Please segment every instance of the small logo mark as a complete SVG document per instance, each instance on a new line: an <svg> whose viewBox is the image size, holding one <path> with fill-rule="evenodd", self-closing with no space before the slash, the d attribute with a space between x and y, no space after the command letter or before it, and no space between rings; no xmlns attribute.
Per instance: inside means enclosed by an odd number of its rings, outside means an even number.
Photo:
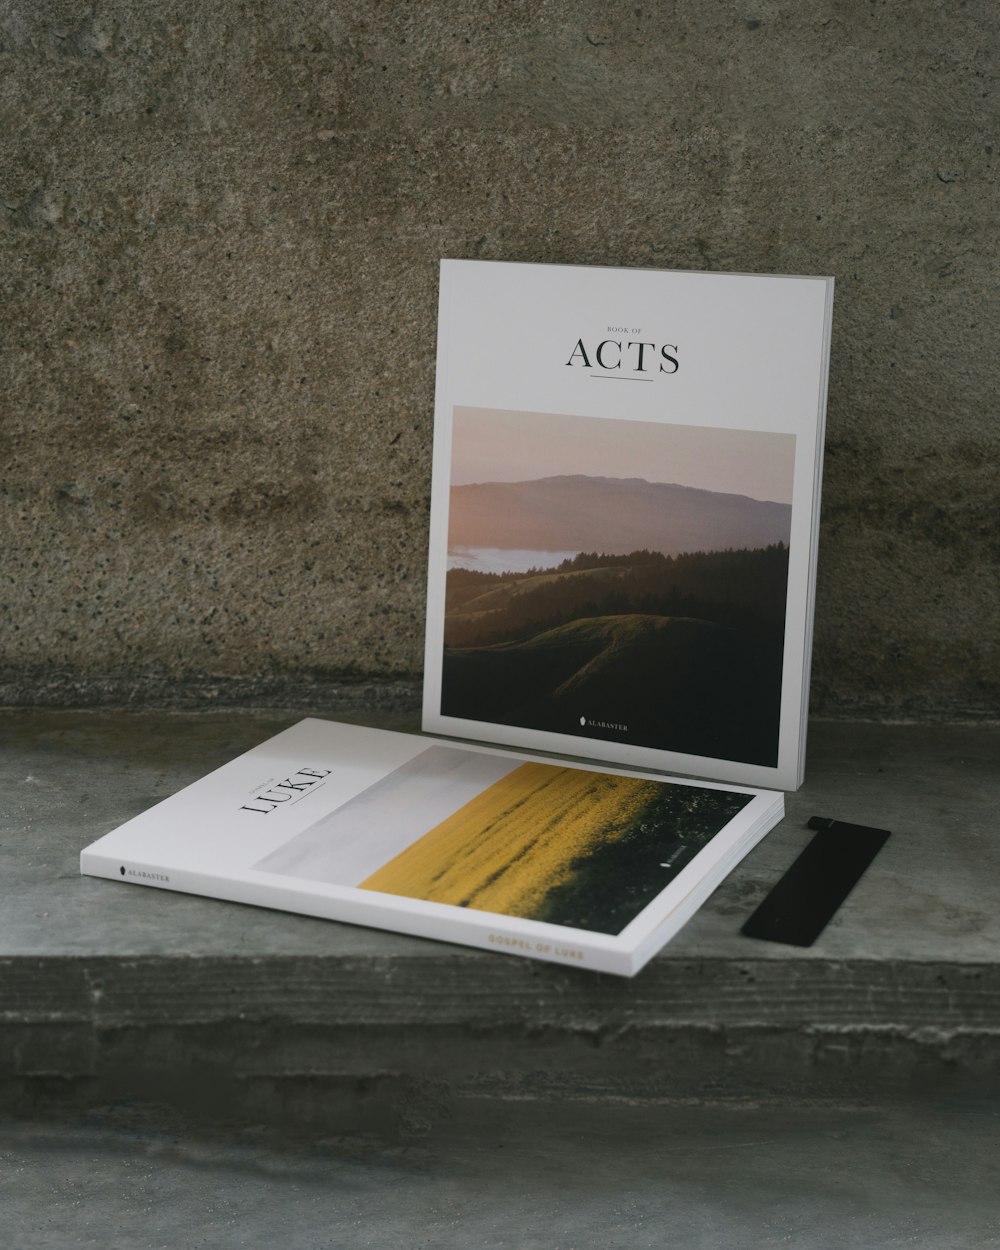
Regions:
<svg viewBox="0 0 1000 1250"><path fill-rule="evenodd" d="M123 876L127 875L126 874L126 870L124 866L120 866L120 874Z"/></svg>
<svg viewBox="0 0 1000 1250"><path fill-rule="evenodd" d="M578 719L581 727L585 727L622 733L628 733L629 729L628 725L619 723L589 718L582 716Z"/></svg>

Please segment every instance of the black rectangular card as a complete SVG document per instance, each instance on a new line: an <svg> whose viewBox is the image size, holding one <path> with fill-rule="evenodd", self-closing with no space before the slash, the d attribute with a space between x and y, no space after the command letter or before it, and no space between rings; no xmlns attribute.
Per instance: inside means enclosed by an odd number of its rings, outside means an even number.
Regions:
<svg viewBox="0 0 1000 1250"><path fill-rule="evenodd" d="M742 927L741 933L748 937L806 947L812 945L863 874L890 835L889 831L814 816L808 823L808 827L819 831L769 893Z"/></svg>

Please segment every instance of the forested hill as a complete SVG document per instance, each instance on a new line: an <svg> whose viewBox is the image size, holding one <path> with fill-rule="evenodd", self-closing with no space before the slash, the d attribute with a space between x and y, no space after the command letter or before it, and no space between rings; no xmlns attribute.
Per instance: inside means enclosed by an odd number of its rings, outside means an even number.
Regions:
<svg viewBox="0 0 1000 1250"><path fill-rule="evenodd" d="M449 546L560 551L596 550L608 553L626 553L648 547L666 554L757 547L790 542L791 505L643 479L571 475L519 482L474 484L452 487L450 501Z"/></svg>
<svg viewBox="0 0 1000 1250"><path fill-rule="evenodd" d="M783 543L760 549L693 553L672 557L641 549L623 557L584 552L552 569L499 575L459 569L449 571L447 579L445 642L450 647L480 646L519 639L573 620L603 615L636 613L695 618L757 631L779 629L784 621L789 550Z"/></svg>

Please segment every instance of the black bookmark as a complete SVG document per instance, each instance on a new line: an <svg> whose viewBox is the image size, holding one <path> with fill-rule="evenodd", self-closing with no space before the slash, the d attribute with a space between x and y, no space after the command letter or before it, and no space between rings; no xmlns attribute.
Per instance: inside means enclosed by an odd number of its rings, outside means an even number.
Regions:
<svg viewBox="0 0 1000 1250"><path fill-rule="evenodd" d="M748 937L805 947L811 946L861 877L890 835L890 831L813 816L806 826L818 832L741 928L741 933Z"/></svg>

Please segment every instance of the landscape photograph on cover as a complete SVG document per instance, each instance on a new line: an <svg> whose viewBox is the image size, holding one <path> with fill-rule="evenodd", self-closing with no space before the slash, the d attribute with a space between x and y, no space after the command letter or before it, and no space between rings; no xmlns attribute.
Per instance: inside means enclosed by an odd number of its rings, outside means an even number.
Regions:
<svg viewBox="0 0 1000 1250"><path fill-rule="evenodd" d="M767 766L777 765L795 439L788 433L456 406L453 421L440 712L445 716Z"/></svg>
<svg viewBox="0 0 1000 1250"><path fill-rule="evenodd" d="M751 795L688 784L672 784L435 745L383 778L255 864L255 870L322 883L340 885L612 935L619 934L752 799Z"/></svg>

